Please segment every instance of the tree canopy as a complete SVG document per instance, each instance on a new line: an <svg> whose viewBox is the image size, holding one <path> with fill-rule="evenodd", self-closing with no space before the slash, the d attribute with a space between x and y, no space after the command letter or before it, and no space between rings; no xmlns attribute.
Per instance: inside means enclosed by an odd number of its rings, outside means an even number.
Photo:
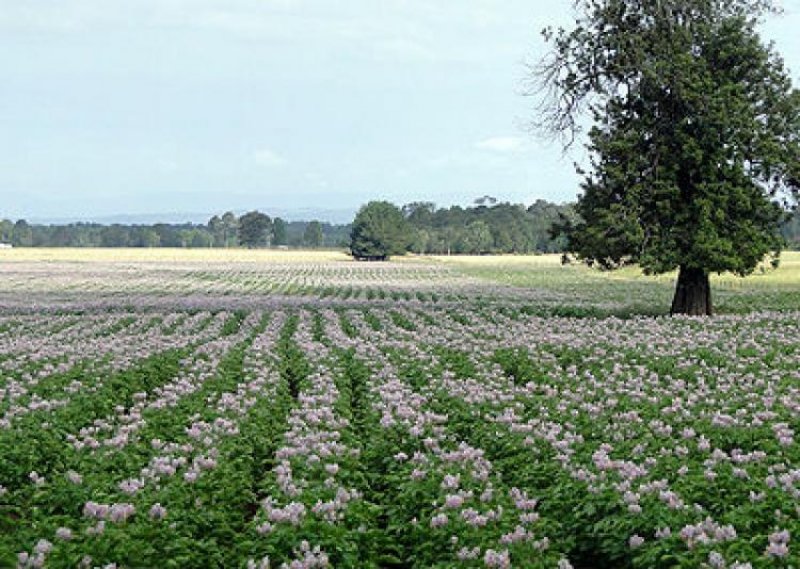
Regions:
<svg viewBox="0 0 800 569"><path fill-rule="evenodd" d="M351 235L350 249L352 254L356 259L369 260L383 260L392 255L401 255L405 253L409 244L409 227L401 210L396 206L386 201L371 201L360 208L354 220Z"/></svg>
<svg viewBox="0 0 800 569"><path fill-rule="evenodd" d="M563 251L566 241L563 237L554 238L549 234L553 224L563 216L568 219L575 218L572 204L559 205L539 199L530 206L501 202L488 195L474 201L480 204L473 207L453 206L439 209L432 202L415 202L404 205L402 209L412 229L410 250L416 253L454 254L519 253L550 253Z"/></svg>
<svg viewBox="0 0 800 569"><path fill-rule="evenodd" d="M286 221L279 217L273 218L273 243L277 246L284 246L288 245L288 225Z"/></svg>
<svg viewBox="0 0 800 569"><path fill-rule="evenodd" d="M267 215L257 211L252 211L243 215L238 222L238 235L239 243L250 248L269 245L271 240L272 232L272 219Z"/></svg>
<svg viewBox="0 0 800 569"><path fill-rule="evenodd" d="M800 179L800 94L794 90L780 56L760 39L756 29L761 17L775 10L769 0L579 0L575 29L544 32L553 49L536 70L536 78L543 94L539 128L563 135L566 147L573 143L583 110L593 119L588 145L591 161L576 208L580 221L563 223L559 229L568 237L568 248L586 261L610 269L637 262L645 272L655 274L680 269L672 313L712 314L708 273L730 271L743 276L749 274L768 253L777 253L784 243L779 231L786 205L796 200Z"/></svg>
<svg viewBox="0 0 800 569"><path fill-rule="evenodd" d="M303 242L307 246L316 248L322 246L324 241L324 237L321 223L315 220L308 223L304 232Z"/></svg>

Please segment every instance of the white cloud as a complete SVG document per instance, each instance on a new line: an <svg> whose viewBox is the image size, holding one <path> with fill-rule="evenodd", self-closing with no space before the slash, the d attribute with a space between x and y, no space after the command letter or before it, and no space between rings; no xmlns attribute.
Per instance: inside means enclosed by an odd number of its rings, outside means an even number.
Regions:
<svg viewBox="0 0 800 569"><path fill-rule="evenodd" d="M261 148L254 151L253 157L256 163L261 166L269 168L281 167L287 163L286 159L275 152L268 148Z"/></svg>
<svg viewBox="0 0 800 569"><path fill-rule="evenodd" d="M480 150L484 150L502 154L518 152L524 147L526 141L523 137L509 136L498 136L489 138L476 143L475 147Z"/></svg>

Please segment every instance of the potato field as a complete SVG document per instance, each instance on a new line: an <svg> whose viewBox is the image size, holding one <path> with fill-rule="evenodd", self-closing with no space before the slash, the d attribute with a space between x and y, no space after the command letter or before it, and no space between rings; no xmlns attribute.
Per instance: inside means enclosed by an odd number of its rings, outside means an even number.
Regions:
<svg viewBox="0 0 800 569"><path fill-rule="evenodd" d="M742 280L722 275L712 283L721 314L711 319L658 316L667 309L675 276L650 279L631 272L611 276L577 266L561 267L554 258L406 259L388 263L355 263L336 253L33 251L0 252L0 567L348 568L513 567L535 569L800 567L800 255L786 255L783 265Z"/></svg>

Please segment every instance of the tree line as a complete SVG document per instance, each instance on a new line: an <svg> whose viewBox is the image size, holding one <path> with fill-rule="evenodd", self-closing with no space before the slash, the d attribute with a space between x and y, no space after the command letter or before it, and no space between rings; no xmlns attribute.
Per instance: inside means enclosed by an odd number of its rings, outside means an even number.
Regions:
<svg viewBox="0 0 800 569"><path fill-rule="evenodd" d="M349 236L349 226L316 221L287 221L277 217L273 218L257 211L238 216L231 212L212 216L206 224L183 223L179 224L160 223L150 224L105 224L80 222L67 224L32 224L22 219L15 222L7 219L0 220L0 243L21 247L168 247L177 248L292 247L320 248L325 247L345 247Z"/></svg>
<svg viewBox="0 0 800 569"><path fill-rule="evenodd" d="M0 242L23 247L168 247L189 248L262 247L349 248L353 224L334 224L318 221L288 221L257 211L252 211L239 216L231 212L213 216L204 224L119 224L77 223L53 225L30 224L24 220L13 221L0 220ZM522 204L498 203L496 199L486 196L470 207L455 206L438 208L431 202L413 202L398 208L401 219L388 221L396 226L396 235L401 251L422 254L464 254L558 252L563 250L565 240L551 238L548 231L561 214L571 216L572 205L558 205L540 199L528 207Z"/></svg>
<svg viewBox="0 0 800 569"><path fill-rule="evenodd" d="M454 206L447 208L437 208L432 202L416 202L405 205L400 209L409 226L410 241L407 245L408 250L420 254L479 254L502 253L552 253L564 251L566 240L560 237L554 238L551 234L551 228L561 217L574 218L574 206L570 204L560 205L539 199L530 206L510 203L498 203L496 199L487 196L476 201L473 207Z"/></svg>
<svg viewBox="0 0 800 569"><path fill-rule="evenodd" d="M334 224L318 221L288 221L256 211L238 216L231 212L213 216L204 224L114 224L80 223L48 225L28 223L24 220L0 220L0 242L18 247L121 247L224 248L245 247L350 248L354 224ZM399 207L390 204L399 214L388 223L395 226L393 254L404 252L423 254L558 253L566 251L566 236L552 237L552 227L564 219L577 221L574 204L558 204L541 199L528 206L498 201L486 195L471 206L437 207L433 202L412 202ZM800 249L800 216L788 217L781 227L781 233L790 249Z"/></svg>
<svg viewBox="0 0 800 569"><path fill-rule="evenodd" d="M499 203L493 198L487 196L476 201L475 206L464 208L459 206L437 209L432 202L415 202L399 207L385 201L373 201L366 204L357 213L351 232L349 248L354 257L364 260L381 260L408 252L419 254L468 254L473 255L505 253L561 253L570 252L568 237L559 227L582 222L574 204L560 205L540 200L527 207L521 204ZM785 212L785 219L779 232L789 248L800 249L800 218Z"/></svg>

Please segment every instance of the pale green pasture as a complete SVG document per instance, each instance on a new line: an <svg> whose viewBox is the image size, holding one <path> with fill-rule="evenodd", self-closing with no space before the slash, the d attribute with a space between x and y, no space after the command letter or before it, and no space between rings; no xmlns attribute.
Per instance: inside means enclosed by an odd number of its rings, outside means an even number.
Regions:
<svg viewBox="0 0 800 569"><path fill-rule="evenodd" d="M576 263L562 266L560 255L508 256L444 256L428 257L434 262L443 264L467 275L511 287L556 292L564 294L565 303L584 308L593 306L605 311L624 313L662 313L668 309L677 276L676 272L656 276L645 275L636 267L628 267L615 271L604 271ZM800 252L783 252L777 270L765 263L744 279L732 274L712 275L712 285L716 309L721 312L738 312L754 310L800 310Z"/></svg>

